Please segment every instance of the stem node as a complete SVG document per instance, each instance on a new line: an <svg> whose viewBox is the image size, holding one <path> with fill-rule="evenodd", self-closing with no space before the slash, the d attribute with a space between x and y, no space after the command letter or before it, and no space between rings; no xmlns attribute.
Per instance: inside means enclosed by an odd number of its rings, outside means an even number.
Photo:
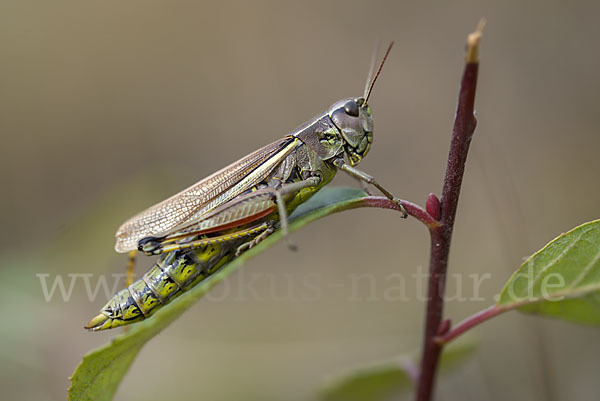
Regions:
<svg viewBox="0 0 600 401"><path fill-rule="evenodd" d="M426 204L426 210L435 220L439 221L440 217L440 211L441 205L439 199L434 193L430 193L427 199Z"/></svg>
<svg viewBox="0 0 600 401"><path fill-rule="evenodd" d="M450 319L447 319L443 320L438 328L438 331L437 336L444 336L450 330L451 326L451 321Z"/></svg>

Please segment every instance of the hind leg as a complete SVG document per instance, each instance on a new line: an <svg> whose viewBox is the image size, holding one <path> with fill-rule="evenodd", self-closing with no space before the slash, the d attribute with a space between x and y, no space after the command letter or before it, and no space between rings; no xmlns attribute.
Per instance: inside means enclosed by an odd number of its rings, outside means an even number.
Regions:
<svg viewBox="0 0 600 401"><path fill-rule="evenodd" d="M135 276L135 263L137 252L138 251L129 251L128 256L127 270L126 281L126 286L128 287L133 283Z"/></svg>
<svg viewBox="0 0 600 401"><path fill-rule="evenodd" d="M275 231L272 227L272 224L269 224L269 228L268 228L257 236L251 240L244 243L237 248L235 256L238 257L242 252L255 246L259 243L266 239L269 235Z"/></svg>

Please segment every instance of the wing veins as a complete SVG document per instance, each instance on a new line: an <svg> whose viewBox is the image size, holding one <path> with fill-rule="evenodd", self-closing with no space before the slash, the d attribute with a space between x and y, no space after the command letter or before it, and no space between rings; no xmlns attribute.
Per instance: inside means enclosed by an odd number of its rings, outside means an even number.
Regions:
<svg viewBox="0 0 600 401"><path fill-rule="evenodd" d="M187 226L200 220L202 216L219 206L224 204L267 177L276 167L293 149L296 145L297 139L293 137L286 137L262 148L218 171L197 183L136 215L121 225L117 232L115 249L119 252L125 252L136 249L138 241L144 237L165 235L183 226Z"/></svg>

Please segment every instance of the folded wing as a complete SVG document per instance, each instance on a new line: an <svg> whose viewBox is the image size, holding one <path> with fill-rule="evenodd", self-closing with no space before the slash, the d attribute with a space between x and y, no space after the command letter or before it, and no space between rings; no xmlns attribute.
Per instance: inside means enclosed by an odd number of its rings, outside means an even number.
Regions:
<svg viewBox="0 0 600 401"><path fill-rule="evenodd" d="M128 220L120 226L116 234L116 241L115 248L117 252L125 252L137 249L138 241L149 236L163 236L180 228L199 221L205 215L214 209L224 204L267 178L294 148L298 139L291 137L286 137L262 148L235 162L177 194L151 207Z"/></svg>

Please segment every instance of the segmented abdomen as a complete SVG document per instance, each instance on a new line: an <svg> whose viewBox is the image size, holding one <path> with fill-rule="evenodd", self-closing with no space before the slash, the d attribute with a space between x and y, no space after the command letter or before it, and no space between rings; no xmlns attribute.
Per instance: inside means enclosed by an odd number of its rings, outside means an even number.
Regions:
<svg viewBox="0 0 600 401"><path fill-rule="evenodd" d="M249 239L243 239L207 245L192 249L172 251L162 255L148 272L140 279L136 281L129 287L118 292L106 305L102 310L103 314L107 316L107 321L99 327L94 327L95 330L101 330L129 324L147 318L164 305L216 272L234 257L237 247Z"/></svg>

